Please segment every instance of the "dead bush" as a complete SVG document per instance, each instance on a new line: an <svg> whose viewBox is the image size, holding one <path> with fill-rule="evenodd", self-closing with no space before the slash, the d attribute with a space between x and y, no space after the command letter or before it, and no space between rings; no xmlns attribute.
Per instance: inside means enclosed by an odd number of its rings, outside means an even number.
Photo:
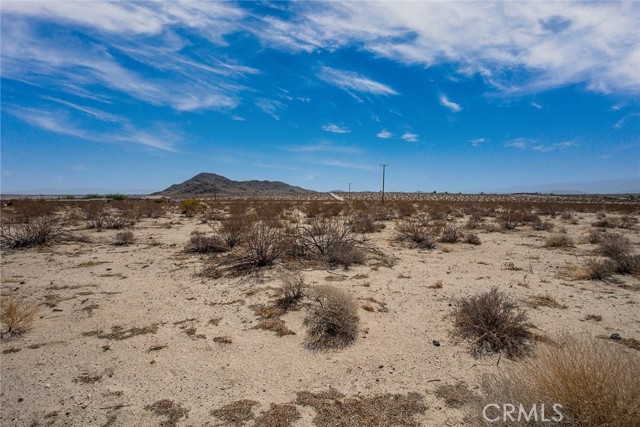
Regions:
<svg viewBox="0 0 640 427"><path fill-rule="evenodd" d="M569 236L565 234L556 234L548 237L545 241L544 247L549 248L564 248L573 247L574 245L573 239Z"/></svg>
<svg viewBox="0 0 640 427"><path fill-rule="evenodd" d="M263 267L272 265L274 261L282 256L291 245L288 236L280 229L274 228L261 221L254 224L249 231L246 237L246 241L249 261L256 267Z"/></svg>
<svg viewBox="0 0 640 427"><path fill-rule="evenodd" d="M365 253L352 241L346 242L333 244L328 250L326 255L327 261L330 264L341 265L346 269L355 264L363 264L366 258Z"/></svg>
<svg viewBox="0 0 640 427"><path fill-rule="evenodd" d="M585 261L584 267L581 271L582 271L581 277L575 277L579 280L602 280L606 279L612 275L615 271L616 267L615 262L608 259L590 258Z"/></svg>
<svg viewBox="0 0 640 427"><path fill-rule="evenodd" d="M536 405L539 417L542 404L549 419L554 415L553 405L557 404L561 405L560 411L563 417L562 425L591 427L600 426L625 427L637 426L640 419L640 382L637 378L637 374L640 370L640 358L619 346L606 342L599 342L592 338L565 337L559 346L544 345L539 347L534 357L526 362L511 365L493 375L484 377L482 387L485 394L475 413L481 415L484 405L497 402L517 405L522 404L527 413ZM519 421L509 422L510 425L532 425L521 417Z"/></svg>
<svg viewBox="0 0 640 427"><path fill-rule="evenodd" d="M368 211L357 211L353 213L349 219L349 223L353 232L358 233L372 233L377 232L385 228L385 225L376 221L376 216L375 218L374 212Z"/></svg>
<svg viewBox="0 0 640 427"><path fill-rule="evenodd" d="M227 251L228 249L221 237L216 235L212 235L208 236L200 232L194 232L191 237L185 248L185 252L204 253L219 253Z"/></svg>
<svg viewBox="0 0 640 427"><path fill-rule="evenodd" d="M250 228L252 223L246 215L237 214L239 215L233 215L229 218L222 221L219 228L218 233L222 238L227 246L231 249L242 242L247 233Z"/></svg>
<svg viewBox="0 0 640 427"><path fill-rule="evenodd" d="M338 264L342 265L346 268L353 264L362 264L365 260L365 255L360 246L360 241L354 237L351 227L344 219L336 218L315 218L308 224L301 224L296 227L296 249L298 254L304 256L320 257L330 264Z"/></svg>
<svg viewBox="0 0 640 427"><path fill-rule="evenodd" d="M441 233L440 241L444 243L455 243L462 237L462 233L458 227L454 225L445 225L442 230L442 235Z"/></svg>
<svg viewBox="0 0 640 427"><path fill-rule="evenodd" d="M286 273L281 276L282 284L282 296L278 299L276 303L283 311L287 311L291 307L297 305L305 295L307 287L301 274L299 273Z"/></svg>
<svg viewBox="0 0 640 427"><path fill-rule="evenodd" d="M133 232L131 231L125 231L117 233L114 239L114 245L119 246L127 245L132 244L135 242L135 236Z"/></svg>
<svg viewBox="0 0 640 427"><path fill-rule="evenodd" d="M69 234L63 228L58 220L52 216L34 216L29 218L23 223L3 223L0 227L0 237L3 244L12 248L20 248L44 245L65 239Z"/></svg>
<svg viewBox="0 0 640 427"><path fill-rule="evenodd" d="M330 286L317 286L312 291L311 299L315 302L310 313L304 320L304 324L307 328L307 335L305 341L306 346L313 350L322 350L345 347L355 342L358 334L358 325L359 321L357 304L354 298L346 292Z"/></svg>
<svg viewBox="0 0 640 427"><path fill-rule="evenodd" d="M32 328L34 322L39 309L38 305L26 303L12 296L7 297L3 297L0 303L0 322L4 325L5 329L2 333L2 335L7 334L16 335L26 332Z"/></svg>
<svg viewBox="0 0 640 427"><path fill-rule="evenodd" d="M479 357L486 353L498 352L503 353L509 358L514 358L525 354L530 350L533 337L527 326L527 316L525 311L521 310L516 302L495 287L489 291L465 298L461 298L456 301L453 313L455 332L461 337L472 341L471 352L474 356Z"/></svg>
<svg viewBox="0 0 640 427"><path fill-rule="evenodd" d="M437 226L431 225L424 219L409 219L397 223L396 228L396 240L406 242L413 246L425 249L434 249L439 230Z"/></svg>
<svg viewBox="0 0 640 427"><path fill-rule="evenodd" d="M464 241L469 244L477 245L481 245L481 241L477 234L473 233L466 233L464 236Z"/></svg>
<svg viewBox="0 0 640 427"><path fill-rule="evenodd" d="M502 229L508 230L512 230L517 228L525 219L525 215L522 211L518 210L511 209L507 209L501 213L497 217L497 221L499 225Z"/></svg>

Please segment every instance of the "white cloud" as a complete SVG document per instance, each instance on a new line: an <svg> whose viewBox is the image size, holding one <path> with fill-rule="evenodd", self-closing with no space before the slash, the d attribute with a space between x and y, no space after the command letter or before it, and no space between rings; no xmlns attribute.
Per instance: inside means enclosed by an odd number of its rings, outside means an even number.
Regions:
<svg viewBox="0 0 640 427"><path fill-rule="evenodd" d="M376 135L378 138L387 139L393 138L393 134L388 131L384 129L383 129Z"/></svg>
<svg viewBox="0 0 640 427"><path fill-rule="evenodd" d="M12 106L5 110L21 120L33 126L58 134L90 141L111 143L115 142L140 144L166 151L176 152L175 145L178 139L174 133L159 126L155 126L153 132L137 128L124 119L118 120L120 124L106 132L101 132L87 129L86 125L73 120L66 113L53 110L44 110Z"/></svg>
<svg viewBox="0 0 640 427"><path fill-rule="evenodd" d="M286 148L288 151L297 152L329 152L352 153L356 153L362 151L359 149L354 147L344 146L339 146L331 144L330 142L322 141L322 142L315 144L295 146Z"/></svg>
<svg viewBox="0 0 640 427"><path fill-rule="evenodd" d="M302 2L291 6L290 11L295 16L286 22L273 18L263 21L260 30L264 44L275 44L279 47L310 51L321 49L331 51L352 45L381 57L409 64L419 64L427 67L442 63L454 63L462 75L478 74L501 92L535 92L569 84L584 83L591 90L601 92L640 93L640 34L637 30L640 14L640 2L369 2L364 8L361 2Z"/></svg>
<svg viewBox="0 0 640 427"><path fill-rule="evenodd" d="M341 134L349 133L351 132L348 128L339 126L338 125L329 123L322 126L322 130L329 132Z"/></svg>
<svg viewBox="0 0 640 427"><path fill-rule="evenodd" d="M278 101L261 98L255 101L255 105L264 112L269 115L273 118L278 121L280 120L279 111L284 108L284 104Z"/></svg>
<svg viewBox="0 0 640 427"><path fill-rule="evenodd" d="M476 147L488 141L488 139L484 137L480 137L482 138L476 138L468 140L472 145L474 147Z"/></svg>
<svg viewBox="0 0 640 427"><path fill-rule="evenodd" d="M548 144L542 143L535 139L532 139L521 137L507 141L504 146L524 150L528 150L540 152L550 152L569 148L574 147L577 145L574 141L563 141L561 142Z"/></svg>
<svg viewBox="0 0 640 427"><path fill-rule="evenodd" d="M368 171L372 171L377 170L370 166L356 163L346 162L339 160L328 160L324 161L320 161L316 164L345 168L363 170Z"/></svg>
<svg viewBox="0 0 640 427"><path fill-rule="evenodd" d="M631 119L636 117L640 117L640 112L636 112L628 114L621 119L612 126L616 129L619 129L623 127L625 123Z"/></svg>
<svg viewBox="0 0 640 427"><path fill-rule="evenodd" d="M462 109L460 105L450 100L443 94L439 96L439 100L441 104L442 105L447 108L454 112L460 112Z"/></svg>
<svg viewBox="0 0 640 427"><path fill-rule="evenodd" d="M532 106L537 109L542 109L543 107L539 104L535 102L531 102L531 106Z"/></svg>
<svg viewBox="0 0 640 427"><path fill-rule="evenodd" d="M348 92L357 92L375 95L397 95L398 93L390 87L365 77L355 72L338 70L328 67L322 67L318 75L319 78Z"/></svg>
<svg viewBox="0 0 640 427"><path fill-rule="evenodd" d="M411 142L417 142L419 137L419 135L418 134L406 132L401 137L404 141Z"/></svg>

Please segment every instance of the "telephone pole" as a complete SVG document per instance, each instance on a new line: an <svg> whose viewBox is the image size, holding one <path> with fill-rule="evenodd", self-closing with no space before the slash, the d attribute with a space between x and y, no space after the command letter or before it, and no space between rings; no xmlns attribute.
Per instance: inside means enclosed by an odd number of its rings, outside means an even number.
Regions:
<svg viewBox="0 0 640 427"><path fill-rule="evenodd" d="M386 167L390 165L386 164L381 164L380 167L381 165L383 169L382 178L382 204L384 204L385 185L385 177Z"/></svg>

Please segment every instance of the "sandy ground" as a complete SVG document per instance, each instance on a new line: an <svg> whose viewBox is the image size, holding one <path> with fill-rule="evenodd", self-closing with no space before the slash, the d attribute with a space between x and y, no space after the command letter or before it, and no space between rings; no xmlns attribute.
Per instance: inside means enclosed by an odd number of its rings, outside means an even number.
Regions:
<svg viewBox="0 0 640 427"><path fill-rule="evenodd" d="M14 295L43 305L33 329L22 335L1 340L1 425L6 426L54 425L59 426L157 426L168 419L144 408L166 398L189 410L176 424L182 426L225 425L210 412L239 399L257 400L256 415L273 403L295 402L297 392L336 390L348 396L416 392L424 396L428 411L416 418L421 425L461 425L465 409L449 408L433 394L438 385L464 381L476 393L483 374L496 372L497 355L475 359L468 353L469 344L452 339L451 309L454 299L498 287L523 303L537 295L550 294L567 308L529 307L528 312L536 333L552 337L567 332L597 336L616 332L625 337L640 339L640 282L631 276L615 276L613 281L574 281L563 275L568 266L580 264L596 246L582 242L596 215L577 213L575 225L558 218L551 220L576 240L575 248L551 249L543 247L545 238L554 233L522 227L512 231L476 231L483 244L438 244L434 250L411 249L393 241L395 222L387 221L385 230L368 235L369 241L399 258L393 267L354 266L348 270L303 270L306 284L330 284L346 290L360 300L370 297L387 305L371 304L376 311L360 310L360 334L354 345L341 350L314 353L303 346L305 309L288 313L282 318L295 334L280 337L271 331L252 329L259 321L250 305L270 303L281 284L278 266L259 275L236 278L206 279L197 276L206 257L182 251L193 229L210 230L196 219L174 214L158 219L142 219L132 229L138 241L130 246L111 245L115 231L83 230L94 243L66 243L38 249L4 251L2 265L2 296ZM301 416L295 426L312 426L313 409L298 405ZM639 229L614 230L630 238L636 251L640 251ZM602 315L601 322L584 320L588 314ZM230 337L231 343L215 342L214 337ZM516 363L503 358L499 366ZM442 288L432 288L440 280Z"/></svg>

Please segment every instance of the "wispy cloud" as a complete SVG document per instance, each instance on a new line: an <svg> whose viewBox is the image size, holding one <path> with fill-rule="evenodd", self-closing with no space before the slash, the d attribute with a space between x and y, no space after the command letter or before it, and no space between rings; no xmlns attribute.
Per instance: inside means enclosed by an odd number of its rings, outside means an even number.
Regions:
<svg viewBox="0 0 640 427"><path fill-rule="evenodd" d="M476 147L488 141L488 139L484 137L480 137L482 138L476 138L468 140L472 145L474 147Z"/></svg>
<svg viewBox="0 0 640 427"><path fill-rule="evenodd" d="M449 100L446 95L442 94L439 97L440 104L454 112L460 112L462 109L460 105L454 102Z"/></svg>
<svg viewBox="0 0 640 427"><path fill-rule="evenodd" d="M352 45L381 57L409 64L432 65L442 63L453 63L463 75L479 75L501 92L535 92L571 84L584 83L590 91L640 94L640 36L636 28L640 15L640 3L633 2L466 2L373 2L364 7L358 2L334 2L326 3L302 2L291 6L290 11L296 18L285 21L274 18L262 21L259 29L263 43L285 49L311 51L322 49L331 51ZM510 70L523 70L515 77Z"/></svg>
<svg viewBox="0 0 640 427"><path fill-rule="evenodd" d="M404 141L411 142L418 142L419 135L414 133L406 132L401 137Z"/></svg>
<svg viewBox="0 0 640 427"><path fill-rule="evenodd" d="M255 101L255 105L261 110L273 118L278 121L280 120L279 111L286 107L282 103L278 101L262 98Z"/></svg>
<svg viewBox="0 0 640 427"><path fill-rule="evenodd" d="M507 141L504 146L518 149L523 150L528 150L540 152L550 152L569 148L577 146L576 141L564 141L556 143L542 143L536 139L532 139L521 137Z"/></svg>
<svg viewBox="0 0 640 427"><path fill-rule="evenodd" d="M318 164L343 168L355 169L369 171L375 171L376 169L372 166L354 163L337 160L326 160L324 161L315 162Z"/></svg>
<svg viewBox="0 0 640 427"><path fill-rule="evenodd" d="M176 152L175 144L179 138L175 133L156 125L153 131L140 129L125 120L119 120L120 124L106 132L100 132L89 129L81 123L75 121L64 112L53 110L45 110L12 106L6 109L6 111L23 121L31 125L51 132L84 140L98 142L115 143L138 144L147 146L166 151Z"/></svg>
<svg viewBox="0 0 640 427"><path fill-rule="evenodd" d="M614 124L613 128L618 129L622 128L625 124L627 122L631 119L635 118L636 117L640 117L640 112L635 112L627 115Z"/></svg>
<svg viewBox="0 0 640 427"><path fill-rule="evenodd" d="M322 141L322 142L315 144L295 146L285 148L289 151L294 152L304 152L308 153L317 152L325 152L348 153L355 153L363 151L355 147L335 145L329 142Z"/></svg>
<svg viewBox="0 0 640 427"><path fill-rule="evenodd" d="M382 83L377 82L361 75L355 72L339 70L327 67L322 67L318 75L319 78L348 92L356 92L374 95L397 95L398 93L390 87Z"/></svg>
<svg viewBox="0 0 640 427"><path fill-rule="evenodd" d="M322 130L329 132L341 134L350 133L351 131L346 127L340 126L336 124L329 123L322 126Z"/></svg>
<svg viewBox="0 0 640 427"><path fill-rule="evenodd" d="M393 138L393 134L390 132L384 129L377 134L375 135L379 138L384 139L388 139Z"/></svg>
<svg viewBox="0 0 640 427"><path fill-rule="evenodd" d="M531 106L532 106L537 109L541 109L543 108L542 105L539 104L535 102L531 102Z"/></svg>

